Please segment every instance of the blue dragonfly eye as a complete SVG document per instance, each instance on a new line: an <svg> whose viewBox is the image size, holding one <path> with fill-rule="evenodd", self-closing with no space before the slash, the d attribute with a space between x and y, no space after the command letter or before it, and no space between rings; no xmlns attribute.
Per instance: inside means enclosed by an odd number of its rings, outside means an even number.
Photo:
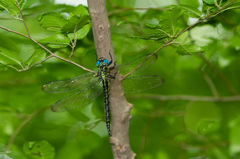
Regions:
<svg viewBox="0 0 240 159"><path fill-rule="evenodd" d="M105 60L102 61L107 65L109 64L109 61L105 59Z"/></svg>
<svg viewBox="0 0 240 159"><path fill-rule="evenodd" d="M99 66L100 62L101 61L97 61L96 64L96 66Z"/></svg>

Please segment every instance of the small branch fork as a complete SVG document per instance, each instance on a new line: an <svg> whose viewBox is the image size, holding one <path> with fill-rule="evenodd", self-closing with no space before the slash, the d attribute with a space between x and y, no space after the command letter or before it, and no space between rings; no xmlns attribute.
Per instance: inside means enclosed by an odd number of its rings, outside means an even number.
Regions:
<svg viewBox="0 0 240 159"><path fill-rule="evenodd" d="M71 43L72 45L72 51L69 57L69 59L66 59L57 55L56 55L44 46L35 40L30 36L30 33L25 21L23 17L22 11L20 7L20 2L19 4L18 0L15 0L17 6L20 12L20 14L21 18L16 18L21 21L22 21L27 31L27 35L22 34L18 32L12 30L2 26L0 26L0 28L9 32L11 32L21 36L29 39L38 45L43 49L51 55L42 60L28 67L24 68L20 70L16 69L19 72L28 70L32 67L45 61L52 57L54 57L64 61L72 64L83 69L84 70L92 73L96 73L95 72L80 65L72 61L71 60L72 54L73 56L73 51L76 45L76 39L73 40L75 41ZM74 35L76 31L77 30L75 30Z"/></svg>
<svg viewBox="0 0 240 159"><path fill-rule="evenodd" d="M71 61L71 58L73 55L74 50L76 46L77 40L76 34L77 28L77 24L74 29L74 40L70 39L71 41L71 45L70 46L72 49L71 53L69 57L69 61Z"/></svg>

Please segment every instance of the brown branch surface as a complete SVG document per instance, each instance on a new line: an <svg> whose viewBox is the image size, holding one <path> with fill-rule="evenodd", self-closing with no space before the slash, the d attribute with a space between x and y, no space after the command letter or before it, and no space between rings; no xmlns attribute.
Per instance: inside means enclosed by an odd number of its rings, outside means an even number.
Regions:
<svg viewBox="0 0 240 159"><path fill-rule="evenodd" d="M109 95L110 93L109 101L110 99L111 119L112 133L112 137L110 137L110 141L114 158L115 159L132 159L136 156L131 149L129 143L129 126L130 112L132 105L128 103L125 97L121 83L121 76L118 71L118 69L115 65L115 69L111 70L112 74L116 74L115 79L111 79L110 84ZM95 44L96 49L98 58L103 57L108 59L113 60L113 66L114 64L115 58L112 43L111 37L110 26L107 14L105 0L88 0L89 13L90 13ZM110 51L112 59L109 54Z"/></svg>

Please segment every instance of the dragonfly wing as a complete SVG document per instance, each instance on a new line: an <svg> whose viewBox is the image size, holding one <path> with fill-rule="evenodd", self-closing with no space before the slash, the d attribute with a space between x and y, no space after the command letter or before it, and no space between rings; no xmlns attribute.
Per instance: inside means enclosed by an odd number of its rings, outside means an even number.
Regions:
<svg viewBox="0 0 240 159"><path fill-rule="evenodd" d="M77 90L85 87L92 83L96 82L98 79L99 78L94 78L92 73L88 73L68 79L56 81L50 82L42 86L42 91L48 93L65 93Z"/></svg>
<svg viewBox="0 0 240 159"><path fill-rule="evenodd" d="M160 77L162 76L155 75L151 75L149 76L143 76L129 77L123 80L122 84L124 89L124 92L127 93L135 93L144 91L157 87L162 84L164 83L164 78Z"/></svg>
<svg viewBox="0 0 240 159"><path fill-rule="evenodd" d="M128 73L134 69L144 61L150 54L146 54L148 55L145 55L134 60L128 63L125 63L118 66L120 67L118 67L120 71L120 73L124 75ZM149 67L157 60L158 56L155 54L153 54L147 61L134 72L132 73L137 73L142 71Z"/></svg>
<svg viewBox="0 0 240 159"><path fill-rule="evenodd" d="M55 112L61 112L65 111L70 110L84 106L90 103L94 100L101 94L103 90L101 82L97 82L97 83L90 85L79 91L75 93L60 100L53 105L51 109Z"/></svg>

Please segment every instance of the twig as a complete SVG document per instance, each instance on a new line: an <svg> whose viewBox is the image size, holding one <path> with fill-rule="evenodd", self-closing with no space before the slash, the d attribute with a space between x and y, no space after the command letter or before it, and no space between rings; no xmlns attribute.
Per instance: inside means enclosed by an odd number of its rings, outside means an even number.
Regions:
<svg viewBox="0 0 240 159"><path fill-rule="evenodd" d="M211 79L203 69L202 72L202 73L205 80L209 86L212 92L215 97L219 97L220 96L216 88L216 87Z"/></svg>
<svg viewBox="0 0 240 159"><path fill-rule="evenodd" d="M42 60L37 62L30 66L29 66L23 70L22 71L25 71L28 70L33 67L43 62L44 62L50 58L54 56L50 55L49 56ZM21 72L21 69L20 71L18 72Z"/></svg>
<svg viewBox="0 0 240 159"><path fill-rule="evenodd" d="M160 50L165 47L171 44L171 41L173 41L173 39L166 42L166 43L155 51L152 53L148 55L150 56L147 56L145 60L135 68L131 71L122 77L122 80L124 80L124 79L135 71L145 63L149 58L155 54Z"/></svg>
<svg viewBox="0 0 240 159"><path fill-rule="evenodd" d="M22 11L20 7L20 5L18 1L19 0L15 0L15 1L20 12L21 18L20 20L22 21L27 31L28 36L30 37L29 29L28 28L26 24L23 16Z"/></svg>
<svg viewBox="0 0 240 159"><path fill-rule="evenodd" d="M221 4L221 1L219 5L217 2L217 0L214 0L215 7L216 5L219 9Z"/></svg>
<svg viewBox="0 0 240 159"><path fill-rule="evenodd" d="M146 98L159 100L164 101L182 100L185 101L197 101L214 102L231 102L240 101L240 96L230 96L220 97L204 96L200 96L182 95L158 95L148 94L144 94L142 95L132 95L129 97L134 98Z"/></svg>
<svg viewBox="0 0 240 159"><path fill-rule="evenodd" d="M232 93L234 95L239 95L239 94L231 85L228 81L224 74L214 65L207 59L201 54L198 55L209 65L211 69L215 71L226 86L230 93Z"/></svg>
<svg viewBox="0 0 240 159"><path fill-rule="evenodd" d="M71 60L71 58L73 55L74 50L76 46L77 40L76 34L77 24L74 29L74 40L72 43L72 39L70 39L72 46L71 45L72 50L70 56L69 55L69 60Z"/></svg>

